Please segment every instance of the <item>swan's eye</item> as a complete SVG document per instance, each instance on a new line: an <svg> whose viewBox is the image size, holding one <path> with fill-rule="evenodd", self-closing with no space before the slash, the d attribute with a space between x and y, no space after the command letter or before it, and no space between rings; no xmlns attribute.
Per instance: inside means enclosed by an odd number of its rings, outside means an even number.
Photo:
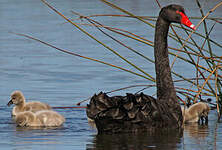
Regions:
<svg viewBox="0 0 222 150"><path fill-rule="evenodd" d="M174 17L176 17L176 20L180 20L182 18L180 17L182 16L178 15Z"/></svg>

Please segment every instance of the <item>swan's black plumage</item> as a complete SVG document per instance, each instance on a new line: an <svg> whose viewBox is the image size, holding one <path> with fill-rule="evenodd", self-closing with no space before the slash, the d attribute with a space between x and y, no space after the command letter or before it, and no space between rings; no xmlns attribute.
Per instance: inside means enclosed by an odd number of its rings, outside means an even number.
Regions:
<svg viewBox="0 0 222 150"><path fill-rule="evenodd" d="M91 98L90 103L87 108L87 116L95 121L97 127L99 132L113 132L111 133L126 131L137 131L140 127L140 129L144 128L145 130L148 123L151 127L154 122L151 121L154 120L161 120L161 115L159 114L159 110L156 99L150 96L146 95L142 93L138 94L131 94L129 93L125 95L127 96L116 96L110 97L104 93L102 92L97 95L95 95Z"/></svg>
<svg viewBox="0 0 222 150"><path fill-rule="evenodd" d="M91 98L90 102L87 106L87 116L91 119L95 121L98 133L102 133L106 132L110 133L123 132L128 132L130 131L135 132L141 130L166 129L172 128L175 129L180 129L182 126L183 119L180 106L177 98L176 93L171 75L171 70L170 70L168 54L167 43L167 37L170 23L174 22L177 23L181 23L181 15L176 12L179 11L184 13L183 7L176 5L170 5L161 9L159 16L156 23L154 48L155 62L156 77L157 95L157 99L142 93L138 94L126 94L126 96L114 96L110 97L102 92L97 95L95 95Z"/></svg>

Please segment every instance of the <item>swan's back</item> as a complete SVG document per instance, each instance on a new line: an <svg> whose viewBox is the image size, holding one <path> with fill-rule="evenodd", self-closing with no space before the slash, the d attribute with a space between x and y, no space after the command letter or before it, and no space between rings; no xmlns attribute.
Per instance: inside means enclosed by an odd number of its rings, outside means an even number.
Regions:
<svg viewBox="0 0 222 150"><path fill-rule="evenodd" d="M98 130L98 132L121 132L136 131L139 129L147 129L151 126L153 122L150 120L156 119L158 120L160 116L156 110L158 110L157 104L155 99L153 97L146 95L142 93L138 94L128 94L125 96L116 96L110 97L106 95L107 94L101 92L97 95L95 95L91 98L90 103L87 107L87 115L89 119L95 120L96 125Z"/></svg>
<svg viewBox="0 0 222 150"><path fill-rule="evenodd" d="M36 114L36 118L41 122L42 126L48 127L52 126L51 127L61 126L65 121L65 118L63 116L56 112L51 110L41 110L43 111L39 111L34 114Z"/></svg>
<svg viewBox="0 0 222 150"><path fill-rule="evenodd" d="M198 115L200 115L206 112L207 113L208 113L210 109L209 105L203 102L199 102L197 103L196 103L190 106L187 110L187 112L191 114L198 113Z"/></svg>

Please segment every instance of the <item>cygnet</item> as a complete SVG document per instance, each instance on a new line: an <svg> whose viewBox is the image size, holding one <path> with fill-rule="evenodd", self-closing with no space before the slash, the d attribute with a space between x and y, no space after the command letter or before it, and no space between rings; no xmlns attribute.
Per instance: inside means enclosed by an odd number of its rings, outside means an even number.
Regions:
<svg viewBox="0 0 222 150"><path fill-rule="evenodd" d="M51 110L43 110L35 113L31 112L32 111L27 111L16 114L18 115L15 118L15 122L17 126L22 127L56 127L60 126L65 122L65 118L63 116L56 112Z"/></svg>
<svg viewBox="0 0 222 150"><path fill-rule="evenodd" d="M198 102L198 103L191 105L187 110L186 108L184 112L184 108L182 108L182 113L184 117L184 123L193 122L197 122L201 119L205 119L206 123L208 120L208 114L210 110L210 109L209 105L203 102Z"/></svg>
<svg viewBox="0 0 222 150"><path fill-rule="evenodd" d="M11 99L8 103L7 105L9 106L13 104L15 104L15 105L12 110L12 116L16 116L18 113L26 111L36 112L42 110L51 110L51 107L47 104L37 101L27 102L26 103L25 98L22 92L20 91L14 91L11 95Z"/></svg>

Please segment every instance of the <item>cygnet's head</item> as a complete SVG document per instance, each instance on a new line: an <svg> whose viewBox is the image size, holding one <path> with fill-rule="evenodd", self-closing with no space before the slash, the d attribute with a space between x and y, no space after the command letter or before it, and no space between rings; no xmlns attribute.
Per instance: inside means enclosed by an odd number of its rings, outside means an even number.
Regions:
<svg viewBox="0 0 222 150"><path fill-rule="evenodd" d="M20 115L16 117L16 121L15 121L17 125L17 126L21 127L25 127L27 124L28 120L27 116L23 115Z"/></svg>
<svg viewBox="0 0 222 150"><path fill-rule="evenodd" d="M22 103L24 103L25 99L24 96L21 91L14 91L11 95L11 100L9 101L7 105L9 106L13 104L18 105Z"/></svg>
<svg viewBox="0 0 222 150"><path fill-rule="evenodd" d="M22 127L28 126L28 125L34 118L33 113L28 111L20 113L16 116L15 121L17 126Z"/></svg>

